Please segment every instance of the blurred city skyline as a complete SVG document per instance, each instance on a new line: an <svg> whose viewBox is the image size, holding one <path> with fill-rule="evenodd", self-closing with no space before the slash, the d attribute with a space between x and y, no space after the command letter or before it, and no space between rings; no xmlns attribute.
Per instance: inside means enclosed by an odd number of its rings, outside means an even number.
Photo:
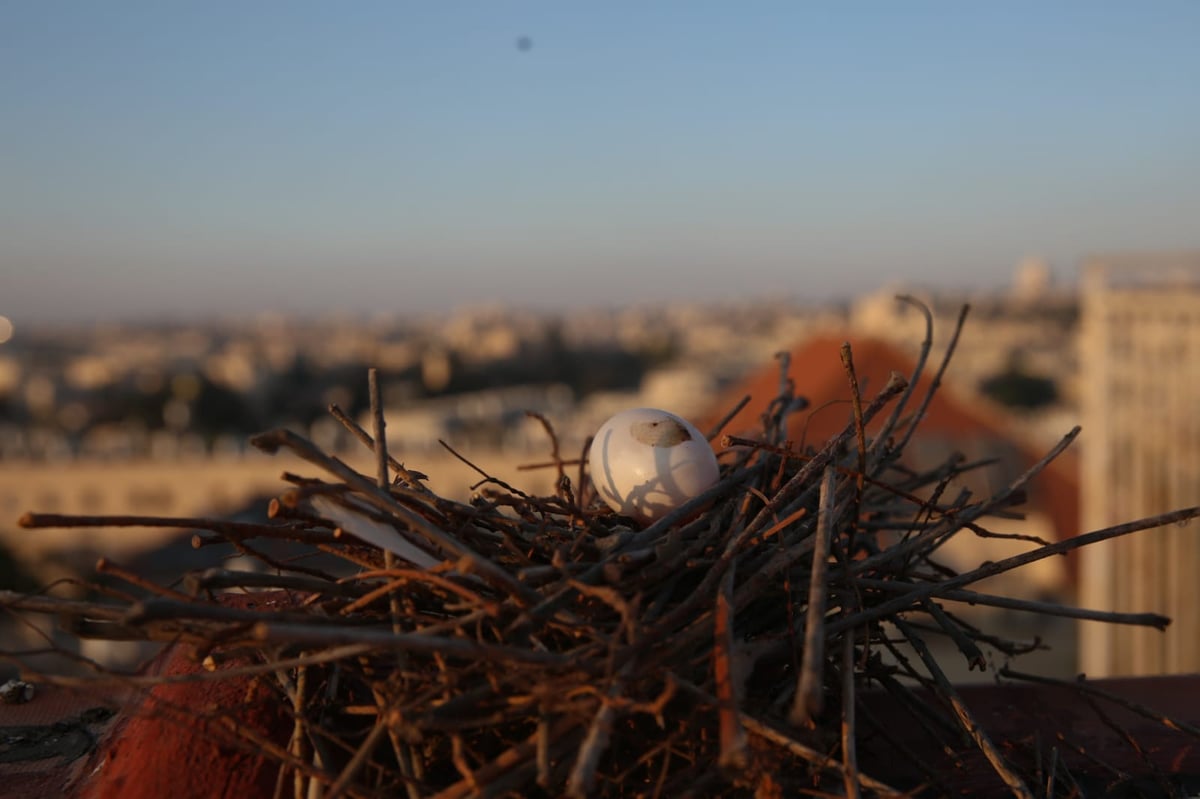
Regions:
<svg viewBox="0 0 1200 799"><path fill-rule="evenodd" d="M538 308L785 296L817 302L852 296L893 281L961 288L1002 286L1024 255L1045 256L1061 278L1071 278L1080 259L1094 251L1194 249L1200 206L1200 49L1200 5L1188 2L863 3L858 5L559 3L172 3L54 4L21 0L0 3L0 313L13 323L227 316L259 311L431 312L489 301Z"/></svg>

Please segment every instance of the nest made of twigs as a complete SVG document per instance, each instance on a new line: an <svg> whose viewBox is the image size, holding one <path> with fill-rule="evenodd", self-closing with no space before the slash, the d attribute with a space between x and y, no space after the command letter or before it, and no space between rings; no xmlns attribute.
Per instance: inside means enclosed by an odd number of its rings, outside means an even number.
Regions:
<svg viewBox="0 0 1200 799"><path fill-rule="evenodd" d="M849 344L842 356L855 401L843 432L816 448L798 450L786 443L787 417L801 406L783 361L779 391L755 436L709 436L722 447L721 480L710 491L642 530L596 501L585 471L586 457L564 461L548 421L557 488L552 496L532 496L485 473L468 504L441 497L384 451L378 405L374 438L332 409L379 457L378 475L364 476L295 433L277 429L251 439L265 452L287 449L324 471L324 478L284 475L293 486L271 503L272 525L186 520L207 532L196 544L222 539L265 561L265 573L210 570L186 576L183 592L144 584L152 597L132 602L5 596L6 606L69 616L90 633L193 643L219 679L223 662L275 678L278 701L295 722L284 768L306 763L298 780L324 784L330 794L433 796L573 796L792 795L805 791L894 792L855 761L855 699L870 686L908 695L918 685L945 702L942 711L1018 794L1025 778L974 723L924 641L928 634L947 636L971 663L982 666L981 642L1016 655L1023 646L991 636L942 609L941 598L1069 616L1162 626L1168 620L1152 614L1103 614L970 592L966 587L984 578L1097 540L1177 520L1164 517L1051 544L957 575L929 558L951 535L979 533L979 519L1021 503L1026 484L1077 435L1073 431L1024 476L991 497L947 496L946 487L977 466L957 457L919 474L899 463L930 399L913 391L930 346L928 336L916 371L861 397ZM311 508L315 497L400 532L441 564L423 570L361 542ZM285 540L352 565L350 574L263 557L248 542L261 536ZM220 592L233 589L280 591L270 607L232 608L220 602ZM28 513L25 527L79 524L81 520ZM917 653L915 661L898 653L901 642Z"/></svg>

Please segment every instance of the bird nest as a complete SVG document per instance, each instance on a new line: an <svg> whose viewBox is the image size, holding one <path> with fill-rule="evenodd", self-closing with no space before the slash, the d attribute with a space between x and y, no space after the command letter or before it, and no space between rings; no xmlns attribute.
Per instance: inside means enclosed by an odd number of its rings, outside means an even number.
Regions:
<svg viewBox="0 0 1200 799"><path fill-rule="evenodd" d="M265 749L302 796L311 781L331 796L776 796L829 792L894 794L856 755L856 739L890 732L855 713L865 693L881 688L901 698L921 725L938 715L1020 795L1032 778L977 725L927 644L935 638L950 642L971 665L984 665L981 644L1015 656L1030 646L988 634L943 607L944 602L996 605L1035 613L1164 627L1168 620L1152 614L1101 613L974 592L969 586L988 577L1101 540L1193 516L1196 509L1051 543L957 574L933 558L951 536L988 535L980 521L1021 504L1027 484L1079 433L1073 430L1029 471L992 496L949 495L958 478L983 466L958 457L920 473L901 464L953 349L952 343L928 392L915 391L931 346L928 334L915 373L862 392L848 344L841 354L853 398L843 431L816 447L797 448L787 440L788 418L805 406L782 360L780 388L753 436L722 435L722 423L708 436L722 454L719 483L647 527L617 515L595 497L583 458L564 458L548 421L554 494L536 497L484 472L469 503L442 498L386 452L373 372L374 436L330 408L377 455L377 474L362 474L293 432L279 428L251 439L264 452L290 451L315 467L322 476L283 475L289 486L270 504L271 524L137 518L125 522L200 528L195 544L228 543L261 562L257 571L208 570L183 576L182 592L109 568L147 593L88 600L6 594L6 607L59 615L89 637L141 638L193 645L214 679L253 674L263 677L292 732ZM252 541L277 538L345 563L341 576L294 557L285 561L262 554ZM112 524L114 519L26 514L25 527ZM271 602L231 606L222 595L270 591Z"/></svg>

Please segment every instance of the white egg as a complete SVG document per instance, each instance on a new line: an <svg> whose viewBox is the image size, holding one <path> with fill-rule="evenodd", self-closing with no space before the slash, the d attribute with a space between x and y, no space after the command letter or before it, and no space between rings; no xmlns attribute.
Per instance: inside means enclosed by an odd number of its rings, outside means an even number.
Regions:
<svg viewBox="0 0 1200 799"><path fill-rule="evenodd" d="M620 412L605 422L596 433L589 452L589 468L592 481L600 497L617 512L645 523L652 522L711 487L719 479L719 469L714 452L704 436L689 422L668 412L650 408L638 408Z"/></svg>

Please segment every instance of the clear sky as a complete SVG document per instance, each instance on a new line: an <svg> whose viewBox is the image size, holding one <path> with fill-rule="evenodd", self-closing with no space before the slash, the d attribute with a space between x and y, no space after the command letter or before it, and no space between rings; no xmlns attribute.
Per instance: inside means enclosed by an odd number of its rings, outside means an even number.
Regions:
<svg viewBox="0 0 1200 799"><path fill-rule="evenodd" d="M1021 256L1043 254L1067 277L1082 256L1096 251L1200 247L1200 2L1079 0L771 2L402 1L356 2L0 0L0 314L21 320L235 314L261 309L425 312L493 300L537 307L610 304L654 299L771 296L824 299L903 281L959 287L1002 285Z"/></svg>

